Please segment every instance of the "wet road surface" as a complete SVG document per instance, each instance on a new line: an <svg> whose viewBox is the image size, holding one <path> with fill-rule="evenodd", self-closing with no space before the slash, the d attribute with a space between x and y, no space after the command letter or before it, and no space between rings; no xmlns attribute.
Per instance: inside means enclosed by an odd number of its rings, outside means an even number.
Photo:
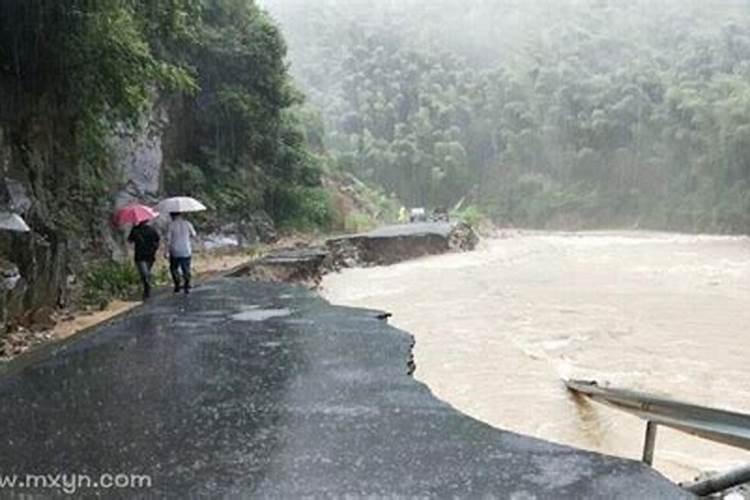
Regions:
<svg viewBox="0 0 750 500"><path fill-rule="evenodd" d="M149 475L152 486L146 490L79 488L75 497L236 498L360 497L367 496L530 498L682 498L688 496L653 471L637 463L568 448L498 430L462 414L435 398L427 387L406 374L412 337L375 318L375 312L331 307L311 292L284 285L263 285L225 278L196 288L191 296L164 296L70 342L14 364L0 380L0 474L85 474L96 479L103 473ZM31 498L26 488L0 489L1 498ZM35 490L39 499L57 495L58 489Z"/></svg>

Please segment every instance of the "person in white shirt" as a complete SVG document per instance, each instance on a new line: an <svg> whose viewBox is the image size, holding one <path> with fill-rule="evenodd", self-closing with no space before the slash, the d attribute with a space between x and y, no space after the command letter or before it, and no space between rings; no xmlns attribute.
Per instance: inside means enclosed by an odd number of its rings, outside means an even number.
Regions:
<svg viewBox="0 0 750 500"><path fill-rule="evenodd" d="M190 290L192 248L191 247L191 238L196 237L196 232L192 224L184 218L183 213L170 213L171 221L167 230L167 242L168 256L170 264L170 271L174 284L174 292L177 293L182 289L187 294ZM181 286L181 277L184 284Z"/></svg>

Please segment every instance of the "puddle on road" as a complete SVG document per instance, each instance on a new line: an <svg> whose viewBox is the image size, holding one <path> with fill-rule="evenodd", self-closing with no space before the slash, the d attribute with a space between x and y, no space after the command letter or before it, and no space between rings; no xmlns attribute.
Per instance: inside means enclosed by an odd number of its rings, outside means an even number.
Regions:
<svg viewBox="0 0 750 500"><path fill-rule="evenodd" d="M289 316L291 312L288 308L276 309L259 309L258 306L252 306L243 311L232 315L231 318L236 321L259 322L267 320L272 318Z"/></svg>

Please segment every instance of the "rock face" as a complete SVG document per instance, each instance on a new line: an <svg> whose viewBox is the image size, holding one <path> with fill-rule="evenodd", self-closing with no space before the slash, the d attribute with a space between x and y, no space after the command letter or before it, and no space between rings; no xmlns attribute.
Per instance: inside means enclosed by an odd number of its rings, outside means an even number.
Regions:
<svg viewBox="0 0 750 500"><path fill-rule="evenodd" d="M141 129L118 128L110 140L114 169L119 174L103 180L104 190L114 193L113 199L100 199L96 213L68 213L63 216L56 210L57 202L54 186L60 175L76 177L78 171L58 149L65 138L60 130L48 130L43 122L32 122L33 130L22 137L14 131L0 129L0 210L18 213L26 219L33 231L27 234L0 231L0 255L17 274L13 287L0 289L0 336L4 333L5 327L42 309L68 305L73 297L70 285L76 281L75 276L82 271L88 256L123 258L127 253L123 241L114 234L108 220L113 207L137 199L155 199L160 188L163 159L161 138L168 123L163 107L155 106Z"/></svg>
<svg viewBox="0 0 750 500"><path fill-rule="evenodd" d="M145 117L141 128L135 129L124 126L117 127L116 132L110 141L114 163L121 176L123 182L116 196L115 205L121 206L133 200L146 200L156 198L160 190L164 159L163 146L163 137L169 122L167 111L162 105L157 103L153 106L149 115Z"/></svg>
<svg viewBox="0 0 750 500"><path fill-rule="evenodd" d="M80 254L78 243L68 238L63 230L52 222L50 203L47 192L40 179L44 170L50 168L43 153L44 147L41 143L36 152L10 140L9 130L0 129L0 210L14 212L24 217L34 230L30 233L19 233L0 230L0 255L3 284L0 294L0 335L2 335L7 324L41 307L65 304L68 299L66 283L72 266Z"/></svg>
<svg viewBox="0 0 750 500"><path fill-rule="evenodd" d="M13 121L11 114L4 116L0 105L0 117L9 123L6 129L0 128L0 211L10 211L23 215L33 231L28 234L0 231L0 256L12 266L20 277L11 289L0 290L0 336L8 324L17 322L40 308L66 306L75 301L78 290L74 284L87 263L98 258L124 259L128 254L124 238L111 227L109 218L114 208L134 200L155 201L159 195L166 156L166 135L180 136L182 124L169 122L169 104L157 99L139 127L118 126L108 139L112 173L90 181L97 183L97 188L110 195L90 202L89 210L79 209L62 214L58 209L60 195L55 185L63 176L67 181L65 185L80 186L86 179L80 179L79 159L65 154L69 132L41 119L31 119L22 127Z"/></svg>
<svg viewBox="0 0 750 500"><path fill-rule="evenodd" d="M327 246L330 255L329 264L332 269L336 270L348 267L386 265L424 256L445 253L451 251L469 251L475 248L479 240L471 227L463 223L415 223L382 228L368 233L335 238L327 240Z"/></svg>

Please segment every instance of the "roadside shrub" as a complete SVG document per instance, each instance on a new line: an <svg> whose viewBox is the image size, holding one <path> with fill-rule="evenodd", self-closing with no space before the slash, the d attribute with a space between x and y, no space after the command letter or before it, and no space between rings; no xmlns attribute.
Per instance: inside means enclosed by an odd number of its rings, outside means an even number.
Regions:
<svg viewBox="0 0 750 500"><path fill-rule="evenodd" d="M277 193L277 209L280 213L282 226L287 228L300 230L323 229L328 229L334 219L334 208L329 194L324 188L298 187L297 188L287 189Z"/></svg>
<svg viewBox="0 0 750 500"><path fill-rule="evenodd" d="M474 228L479 228L481 224L488 218L482 213L480 209L473 205L472 205L460 210L452 213L451 217L462 221Z"/></svg>
<svg viewBox="0 0 750 500"><path fill-rule="evenodd" d="M201 168L188 162L177 162L164 169L164 182L167 192L177 194L194 196L199 197L204 194L204 188L207 184L207 180Z"/></svg>
<svg viewBox="0 0 750 500"><path fill-rule="evenodd" d="M368 231L374 228L376 224L374 220L366 214L358 212L355 212L347 215L345 219L344 228L346 232L353 233L359 233Z"/></svg>
<svg viewBox="0 0 750 500"><path fill-rule="evenodd" d="M105 261L93 265L85 274L83 278L83 300L85 304L105 308L108 302L116 298L125 298L136 293L141 285L138 273L133 264L114 261Z"/></svg>

